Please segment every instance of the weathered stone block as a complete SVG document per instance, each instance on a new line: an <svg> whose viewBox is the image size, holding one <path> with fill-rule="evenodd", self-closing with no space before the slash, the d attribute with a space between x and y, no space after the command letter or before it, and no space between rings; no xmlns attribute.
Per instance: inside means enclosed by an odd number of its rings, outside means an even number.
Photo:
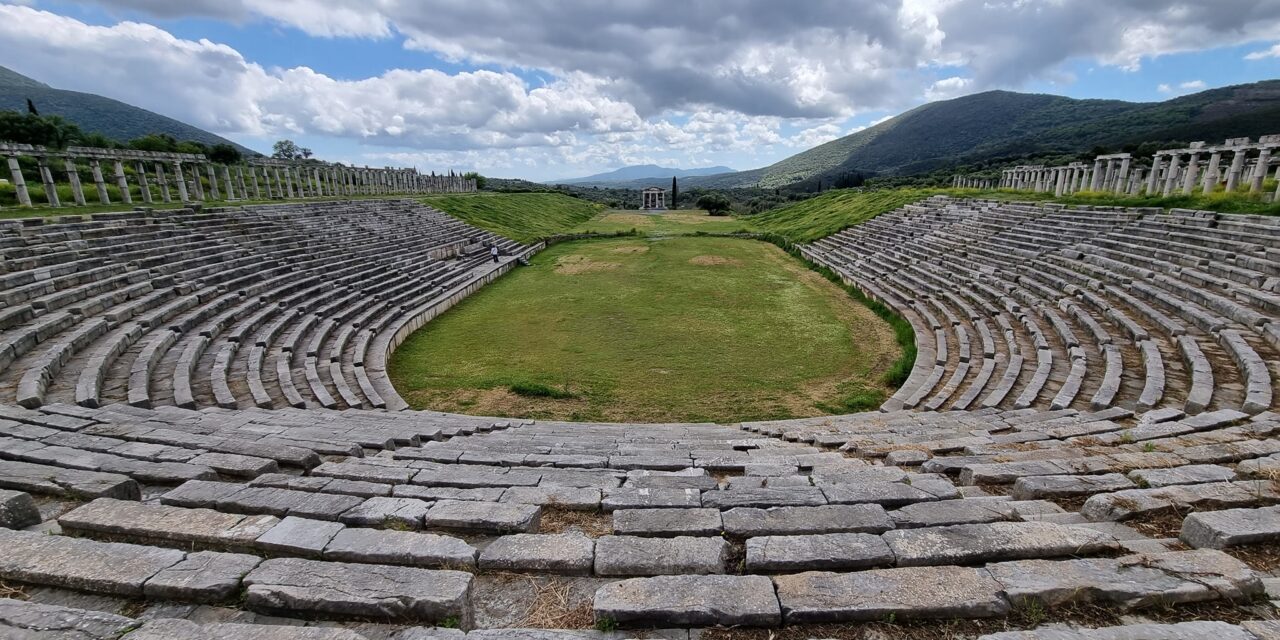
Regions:
<svg viewBox="0 0 1280 640"><path fill-rule="evenodd" d="M597 621L610 621L625 626L715 626L777 627L780 623L779 603L770 580L762 576L703 576L682 575L623 580L602 586L595 594L594 613Z"/></svg>
<svg viewBox="0 0 1280 640"><path fill-rule="evenodd" d="M515 534L501 537L489 544L479 556L479 567L484 570L527 572L542 574L575 575L590 575L593 569L595 544L592 539L580 534Z"/></svg>
<svg viewBox="0 0 1280 640"><path fill-rule="evenodd" d="M602 576L632 576L724 573L728 550L728 545L723 539L686 537L664 538L649 538L626 536L605 536L596 540L595 573Z"/></svg>
<svg viewBox="0 0 1280 640"><path fill-rule="evenodd" d="M869 570L850 573L812 572L774 577L785 622L791 624L856 621L879 621L891 616L899 620L930 618L982 618L1004 616L1010 608L1002 593L1003 587L985 569L945 566Z"/></svg>

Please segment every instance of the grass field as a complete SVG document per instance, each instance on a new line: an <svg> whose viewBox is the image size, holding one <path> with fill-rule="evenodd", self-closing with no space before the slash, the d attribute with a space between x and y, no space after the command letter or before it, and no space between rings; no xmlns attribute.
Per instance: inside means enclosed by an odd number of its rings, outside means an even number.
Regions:
<svg viewBox="0 0 1280 640"><path fill-rule="evenodd" d="M832 283L773 246L759 241L706 237L628 238L560 243L534 257L531 266L517 270L475 294L410 337L395 353L389 369L398 390L413 407L483 414L553 419L653 421L726 421L807 416L874 408L884 397L883 373L901 353L891 327Z"/></svg>
<svg viewBox="0 0 1280 640"><path fill-rule="evenodd" d="M938 190L914 189L893 190L865 192L846 190L832 191L792 205L742 218L757 231L780 235L794 242L809 242L871 219L881 214L938 193Z"/></svg>
<svg viewBox="0 0 1280 640"><path fill-rule="evenodd" d="M744 219L725 216L710 216L703 210L686 210L670 211L659 214L644 214L634 211L609 210L574 228L573 232L615 233L635 231L643 235L659 236L664 235L686 235L700 232L707 233L732 233L753 231L753 226Z"/></svg>
<svg viewBox="0 0 1280 640"><path fill-rule="evenodd" d="M474 225L524 243L529 243L550 235L565 233L598 215L603 206L557 193L477 193L425 197L423 202Z"/></svg>

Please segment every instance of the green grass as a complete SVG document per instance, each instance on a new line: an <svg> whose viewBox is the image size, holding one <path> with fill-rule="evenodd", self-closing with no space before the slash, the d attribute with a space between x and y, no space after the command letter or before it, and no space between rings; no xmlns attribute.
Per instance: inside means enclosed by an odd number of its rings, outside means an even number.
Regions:
<svg viewBox="0 0 1280 640"><path fill-rule="evenodd" d="M876 407L890 390L882 375L902 353L893 327L832 283L771 244L750 240L709 237L615 238L557 244L534 257L530 267L521 268L476 293L410 337L395 353L389 370L398 390L413 407L546 419L650 421L728 421L821 415Z"/></svg>
<svg viewBox="0 0 1280 640"><path fill-rule="evenodd" d="M423 202L469 223L520 242L531 243L548 236L566 233L599 214L603 206L557 193L478 193L423 197Z"/></svg>
<svg viewBox="0 0 1280 640"><path fill-rule="evenodd" d="M1123 196L1109 193L1085 192L1061 198L1054 197L1052 193L1037 193L1021 191L936 188L903 188L868 191L836 190L788 206L741 218L753 230L781 236L793 242L811 242L905 205L934 195L1024 201L1050 201L1076 205L1199 209L1224 213L1280 215L1280 203L1265 203L1260 197L1246 193L1219 193L1169 197ZM1276 185L1270 180L1263 193L1273 193Z"/></svg>
<svg viewBox="0 0 1280 640"><path fill-rule="evenodd" d="M690 235L700 233L733 233L753 231L753 227L744 219L727 216L710 216L703 210L686 210L670 211L658 214L643 214L635 211L609 210L574 228L573 232L612 234L629 232L633 230L642 235L658 236L667 235Z"/></svg>
<svg viewBox="0 0 1280 640"><path fill-rule="evenodd" d="M938 193L938 190L913 189L899 189L865 192L850 190L835 190L795 204L743 218L758 231L782 236L794 242L810 242L871 219L881 214Z"/></svg>

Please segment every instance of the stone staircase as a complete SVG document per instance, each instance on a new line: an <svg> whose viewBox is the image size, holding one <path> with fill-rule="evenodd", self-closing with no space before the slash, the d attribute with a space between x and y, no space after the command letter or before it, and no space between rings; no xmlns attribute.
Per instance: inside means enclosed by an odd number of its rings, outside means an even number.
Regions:
<svg viewBox="0 0 1280 640"><path fill-rule="evenodd" d="M426 639L431 638L583 639L745 637L980 637L986 640L1165 638L1276 639L1280 566L1280 416L1256 382L1275 368L1273 276L1260 279L1278 246L1259 219L932 200L884 216L805 249L914 322L922 356L908 386L882 412L729 425L566 423L376 409L368 400L348 405L328 369L360 390L359 369L375 391L386 354L445 300L488 278L484 237L401 202L281 207L13 226L3 240L7 338L6 399L0 406L0 593L0 638ZM478 247L468 278L438 294L394 252L449 244ZM140 282L153 288L111 305L89 305L77 296L129 290ZM420 264L468 265L471 252L444 248ZM98 357L97 400L75 395ZM1106 624L1061 624L1080 610L1106 612ZM31 376L45 382L41 402L17 403ZM147 402L131 402L131 370L146 380ZM1192 266L1193 249L1161 254L1162 240L1183 243L1208 256ZM318 237L336 227L354 239L338 247ZM1111 254L1108 236L1141 248ZM263 267L238 271L241 254ZM254 400L255 375L270 403ZM291 407L287 379L304 402ZM359 306L366 295L388 305Z"/></svg>

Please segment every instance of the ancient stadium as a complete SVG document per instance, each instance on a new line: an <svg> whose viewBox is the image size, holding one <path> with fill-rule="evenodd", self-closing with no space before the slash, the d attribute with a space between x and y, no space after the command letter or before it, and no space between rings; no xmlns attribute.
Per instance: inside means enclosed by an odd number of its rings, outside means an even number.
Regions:
<svg viewBox="0 0 1280 640"><path fill-rule="evenodd" d="M1280 3L901 2L467 3L0 1L0 51L23 52L0 72L0 640L1280 640L1280 79ZM1232 87L1172 74L1214 68ZM1049 86L1072 97L1006 91Z"/></svg>

